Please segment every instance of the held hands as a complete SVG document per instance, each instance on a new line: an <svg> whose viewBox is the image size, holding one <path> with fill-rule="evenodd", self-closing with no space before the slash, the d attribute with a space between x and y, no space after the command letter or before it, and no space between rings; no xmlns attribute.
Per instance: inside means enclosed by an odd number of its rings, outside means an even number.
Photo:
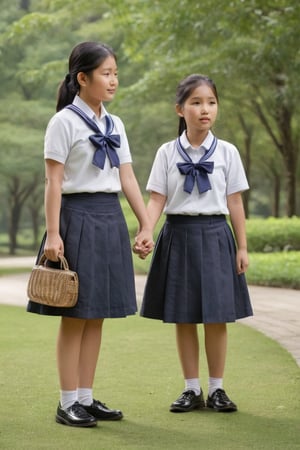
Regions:
<svg viewBox="0 0 300 450"><path fill-rule="evenodd" d="M154 244L152 234L150 231L141 230L136 236L135 238L135 242L132 248L132 249L135 254L138 254L139 258L144 259L151 253L154 247Z"/></svg>

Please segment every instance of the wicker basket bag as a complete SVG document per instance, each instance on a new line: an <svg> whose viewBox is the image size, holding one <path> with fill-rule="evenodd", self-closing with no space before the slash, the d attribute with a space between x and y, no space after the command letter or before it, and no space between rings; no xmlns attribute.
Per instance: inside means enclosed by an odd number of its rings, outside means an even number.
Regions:
<svg viewBox="0 0 300 450"><path fill-rule="evenodd" d="M27 292L28 298L34 302L50 306L61 307L72 307L76 304L78 297L78 293L79 283L77 273L69 269L68 263L65 257L59 257L61 269L51 268L46 265L47 259L43 253L37 265L33 267L27 286Z"/></svg>

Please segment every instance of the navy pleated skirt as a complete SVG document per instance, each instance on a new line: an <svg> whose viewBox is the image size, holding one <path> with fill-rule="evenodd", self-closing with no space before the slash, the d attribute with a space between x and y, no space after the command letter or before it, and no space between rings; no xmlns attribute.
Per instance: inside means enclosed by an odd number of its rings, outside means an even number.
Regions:
<svg viewBox="0 0 300 450"><path fill-rule="evenodd" d="M79 295L77 304L71 308L63 308L44 306L29 300L27 311L47 315L56 315L88 319L125 317L136 313L137 309L131 247L127 227L117 194L99 193L92 194L85 193L79 194L62 195L62 203L60 225L60 233L64 242L65 256L69 264L70 269L77 272L79 280ZM37 260L43 251L44 241L43 239Z"/></svg>
<svg viewBox="0 0 300 450"><path fill-rule="evenodd" d="M197 216L169 215L159 235L154 252L145 288L141 311L141 316L160 320L170 323L222 323L231 322L249 316L253 314L246 282L244 274L238 275L236 269L236 248L232 232L223 215L205 216Z"/></svg>

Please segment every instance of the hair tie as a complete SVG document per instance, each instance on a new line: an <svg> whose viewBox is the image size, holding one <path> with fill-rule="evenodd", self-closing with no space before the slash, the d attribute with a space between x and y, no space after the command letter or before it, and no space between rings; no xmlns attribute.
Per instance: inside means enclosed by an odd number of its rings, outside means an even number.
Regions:
<svg viewBox="0 0 300 450"><path fill-rule="evenodd" d="M68 84L71 80L71 78L70 73L67 73L65 77L66 84L67 82Z"/></svg>

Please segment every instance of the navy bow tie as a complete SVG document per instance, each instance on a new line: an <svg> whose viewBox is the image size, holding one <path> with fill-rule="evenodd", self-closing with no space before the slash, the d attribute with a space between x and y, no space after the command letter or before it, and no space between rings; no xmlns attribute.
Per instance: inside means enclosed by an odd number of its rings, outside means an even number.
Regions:
<svg viewBox="0 0 300 450"><path fill-rule="evenodd" d="M119 167L120 163L119 162L119 158L116 152L115 147L120 148L120 135L103 135L101 132L96 134L89 137L90 140L96 148L96 150L93 159L93 164L102 169L104 168L105 159L107 154L110 161L111 167Z"/></svg>
<svg viewBox="0 0 300 450"><path fill-rule="evenodd" d="M199 163L201 162L195 163L189 162L181 163L177 163L177 167L179 168L180 173L186 175L184 186L184 191L190 193L193 191L194 184L196 180L199 192L199 193L203 193L211 189L210 182L208 178L207 173L212 173L214 168L214 162L205 162Z"/></svg>
<svg viewBox="0 0 300 450"><path fill-rule="evenodd" d="M206 161L213 153L216 147L217 143L216 137L214 137L213 141L208 151L201 158L198 163L193 163L191 159L184 149L180 141L180 137L176 141L177 149L182 157L186 162L176 164L181 174L185 175L184 191L190 194L194 187L195 181L196 181L199 193L201 194L206 192L211 189L211 185L208 177L208 173L211 174L214 169L214 161Z"/></svg>
<svg viewBox="0 0 300 450"><path fill-rule="evenodd" d="M114 134L116 135L111 134L113 129L114 125L113 121L110 115L105 115L106 125L106 130L105 134L102 133L96 123L79 108L72 104L65 107L70 109L79 115L86 123L96 134L89 136L89 139L96 148L93 159L92 163L103 170L104 167L106 156L108 156L110 163L111 167L119 167L120 163L118 155L115 149L120 147L120 135Z"/></svg>

